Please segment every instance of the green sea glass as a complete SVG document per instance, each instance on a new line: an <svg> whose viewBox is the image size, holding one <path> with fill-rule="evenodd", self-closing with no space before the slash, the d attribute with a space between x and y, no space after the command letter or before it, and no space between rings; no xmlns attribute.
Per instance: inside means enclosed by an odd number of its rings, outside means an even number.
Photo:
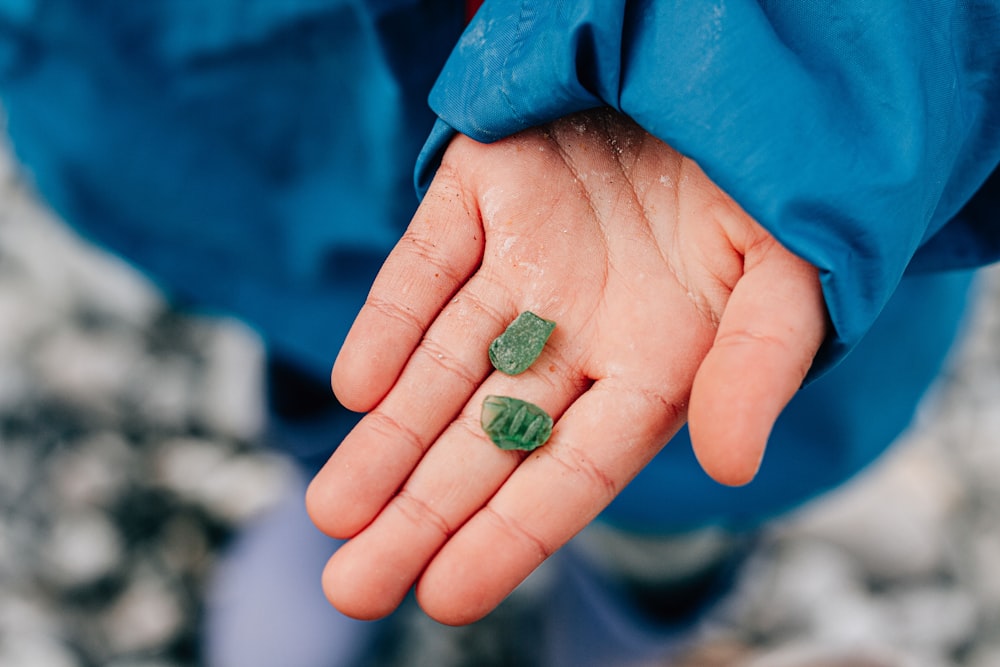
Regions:
<svg viewBox="0 0 1000 667"><path fill-rule="evenodd" d="M520 450L531 451L545 443L551 435L553 424L551 416L541 408L529 402L510 397L490 395L484 399L481 416L481 423L484 430L499 448L507 450Z"/></svg>
<svg viewBox="0 0 1000 667"><path fill-rule="evenodd" d="M509 375L517 375L527 370L538 357L557 323L542 318L529 311L525 311L518 316L506 329L502 334L493 340L489 347L489 356L494 368Z"/></svg>

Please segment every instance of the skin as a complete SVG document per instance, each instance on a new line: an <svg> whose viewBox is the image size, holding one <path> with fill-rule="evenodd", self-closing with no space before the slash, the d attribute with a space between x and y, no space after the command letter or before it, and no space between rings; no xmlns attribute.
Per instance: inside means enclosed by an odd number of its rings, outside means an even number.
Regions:
<svg viewBox="0 0 1000 667"><path fill-rule="evenodd" d="M449 146L433 184L405 234L384 265L331 373L334 391L346 407L368 413L311 483L306 500L310 515L321 531L349 541L331 557L322 580L328 599L345 614L365 620L392 612L412 587L425 613L445 624L465 624L485 616L537 566L590 522L687 421L700 465L721 484L742 485L754 478L776 417L800 385L825 334L827 318L816 269L789 252L708 179L697 165L619 115L603 110L576 115L487 146L458 135ZM487 394L513 395L538 404L557 420L550 442L532 453L499 451L479 426L480 405ZM486 351L490 342L524 309L559 323L541 356L525 374L512 378L492 370Z"/></svg>

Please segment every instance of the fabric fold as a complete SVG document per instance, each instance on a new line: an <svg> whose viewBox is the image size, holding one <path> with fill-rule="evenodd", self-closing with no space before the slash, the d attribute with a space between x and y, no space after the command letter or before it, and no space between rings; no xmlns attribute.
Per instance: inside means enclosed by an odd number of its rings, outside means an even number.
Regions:
<svg viewBox="0 0 1000 667"><path fill-rule="evenodd" d="M426 144L416 171L418 189L426 187L453 129L485 143L590 107L610 106L631 117L648 131L699 163L708 175L785 246L819 268L833 329L809 376L815 378L840 361L868 331L919 250L922 264L943 268L990 262L998 256L992 243L971 259L969 237L960 230L939 233L963 209L1000 161L1000 132L994 110L1000 105L1000 41L996 40L999 3L775 3L734 0L700 3L639 1L552 3L525 0L512 12L511 3L487 1L459 41L429 97L441 121Z"/></svg>

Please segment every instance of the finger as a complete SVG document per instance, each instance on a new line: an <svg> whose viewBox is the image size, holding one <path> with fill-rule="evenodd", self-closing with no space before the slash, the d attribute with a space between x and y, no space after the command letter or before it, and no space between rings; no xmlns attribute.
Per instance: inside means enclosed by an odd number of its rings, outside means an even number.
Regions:
<svg viewBox="0 0 1000 667"><path fill-rule="evenodd" d="M333 389L341 403L350 409L364 412L372 409L391 387L407 360L442 307L462 286L481 261L483 249L483 235L478 212L456 178L444 167L439 173L405 233L384 264L336 359L331 376Z"/></svg>
<svg viewBox="0 0 1000 667"><path fill-rule="evenodd" d="M392 390L374 410L364 417L340 445L309 486L306 498L307 508L314 522L325 533L343 539L352 537L370 522L400 487L438 436L459 413L492 369L486 350L490 343L513 318L513 304L496 311L485 304L510 302L504 288L477 276L448 304L420 342Z"/></svg>
<svg viewBox="0 0 1000 667"><path fill-rule="evenodd" d="M570 407L557 424L550 442L525 459L485 507L473 516L436 555L417 584L417 599L428 615L445 624L467 624L487 614L544 560L598 515L683 423L686 394L669 397L623 385L611 380L598 381Z"/></svg>
<svg viewBox="0 0 1000 667"><path fill-rule="evenodd" d="M585 389L583 385L572 380L565 365L544 356L538 365L542 370L533 370L515 379L497 373L490 377L462 414L440 437L405 484L373 522L333 556L324 575L324 587L331 602L344 613L357 618L378 618L392 611L400 602L437 551L471 515L485 504L525 456L523 452L501 450L492 443L480 426L481 401L490 393L513 394L534 402L556 417Z"/></svg>
<svg viewBox="0 0 1000 667"><path fill-rule="evenodd" d="M689 428L695 453L704 470L718 482L729 485L742 485L753 479L760 465L771 429L780 412L800 387L825 334L827 320L817 270L772 241L756 260L748 256L748 267L732 293L724 311L713 345L700 366L693 385L689 415Z"/></svg>

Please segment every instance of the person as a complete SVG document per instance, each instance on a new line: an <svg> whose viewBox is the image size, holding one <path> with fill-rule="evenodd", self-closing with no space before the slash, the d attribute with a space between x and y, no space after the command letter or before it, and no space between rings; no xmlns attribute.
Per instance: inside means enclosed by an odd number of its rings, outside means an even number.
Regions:
<svg viewBox="0 0 1000 667"><path fill-rule="evenodd" d="M996 260L997 165L1000 161L998 3L840 3L829 6L747 2L485 2L463 31L463 6L456 2L302 0L294 3L131 3L26 0L3 2L3 98L14 148L42 193L69 222L144 268L181 302L238 314L259 329L269 346L274 439L316 473L305 498L314 523L343 543L323 572L325 594L345 614L366 620L390 616L412 591L426 614L449 625L483 618L545 561L557 565L551 590L533 613L538 664L609 664L666 652L687 617L717 590L736 546L763 522L841 484L876 458L906 426L957 333L973 267ZM216 664L344 664L365 659L343 647L359 626L315 611L310 567L332 544L307 531L299 505L237 546L208 644ZM477 426L479 405L487 392L529 397L557 417L552 440L529 457L497 451ZM519 311L532 309L558 323L541 359L524 377L492 374L483 350ZM343 407L368 412L361 420L313 390L343 339L332 382ZM417 211L403 193L414 158L422 201ZM621 566L630 550L654 560L649 572ZM694 544L694 566L673 572L677 554ZM313 623L269 623L293 607Z"/></svg>

